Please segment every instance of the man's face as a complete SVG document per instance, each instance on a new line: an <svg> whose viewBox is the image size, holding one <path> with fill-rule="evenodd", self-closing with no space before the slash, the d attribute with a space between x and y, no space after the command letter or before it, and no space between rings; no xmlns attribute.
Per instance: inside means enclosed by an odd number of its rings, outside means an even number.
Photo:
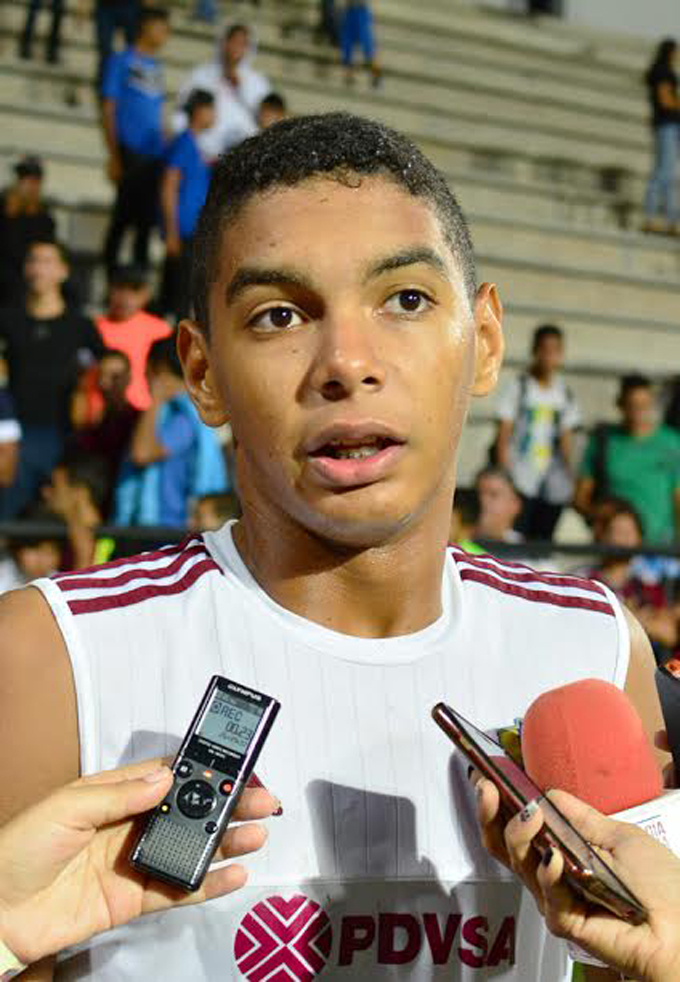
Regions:
<svg viewBox="0 0 680 982"><path fill-rule="evenodd" d="M538 342L534 354L534 361L540 372L547 375L551 374L559 370L563 364L564 350L562 339L553 335L547 335Z"/></svg>
<svg viewBox="0 0 680 982"><path fill-rule="evenodd" d="M24 266L24 272L27 285L30 291L37 294L41 294L61 286L68 277L68 268L62 259L57 247L46 243L33 246L29 251Z"/></svg>
<svg viewBox="0 0 680 982"><path fill-rule="evenodd" d="M130 285L113 285L109 292L108 315L109 319L116 321L128 320L144 308L149 299L149 289L145 286L137 287Z"/></svg>
<svg viewBox="0 0 680 982"><path fill-rule="evenodd" d="M130 381L130 369L124 358L114 355L107 355L100 361L98 369L98 386L107 403L122 401Z"/></svg>
<svg viewBox="0 0 680 982"><path fill-rule="evenodd" d="M654 398L651 388L641 386L628 390L621 402L621 412L624 426L632 432L645 430L654 424L655 412Z"/></svg>
<svg viewBox="0 0 680 982"><path fill-rule="evenodd" d="M154 50L158 50L164 46L168 39L170 27L167 19L155 18L146 22L144 26L144 40L147 45Z"/></svg>
<svg viewBox="0 0 680 982"><path fill-rule="evenodd" d="M40 199L42 188L42 177L35 175L25 175L17 178L16 188L22 200L28 202L36 202Z"/></svg>
<svg viewBox="0 0 680 982"><path fill-rule="evenodd" d="M264 509L323 538L353 546L367 546L387 541L414 522L439 495L448 514L455 477L455 454L473 385L481 395L488 373L488 338L478 345L474 319L459 270L434 213L425 202L376 177L351 188L322 178L251 199L224 235L218 276L210 295L209 377L231 422L236 443L239 486L247 506ZM494 318L498 339L492 373L494 380L502 346L498 320Z"/></svg>
<svg viewBox="0 0 680 982"><path fill-rule="evenodd" d="M216 116L214 104L212 105L203 105L196 109L192 119L192 123L196 130L201 132L211 128L214 125Z"/></svg>
<svg viewBox="0 0 680 982"><path fill-rule="evenodd" d="M258 122L259 128L263 130L270 127L286 118L286 112L275 106L264 105L260 107L258 114Z"/></svg>
<svg viewBox="0 0 680 982"><path fill-rule="evenodd" d="M511 529L518 517L521 507L520 499L510 484L502 475L489 473L480 477L477 483L480 507L480 518L479 525L485 534L500 536Z"/></svg>
<svg viewBox="0 0 680 982"><path fill-rule="evenodd" d="M248 33L244 30L236 30L229 38L224 41L224 55L226 63L230 66L235 67L241 62L247 53L249 42L249 38Z"/></svg>

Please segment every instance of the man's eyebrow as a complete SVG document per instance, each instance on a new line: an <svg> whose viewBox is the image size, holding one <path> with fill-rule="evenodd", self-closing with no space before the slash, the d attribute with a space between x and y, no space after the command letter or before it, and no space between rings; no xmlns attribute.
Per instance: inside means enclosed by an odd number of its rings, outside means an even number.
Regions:
<svg viewBox="0 0 680 982"><path fill-rule="evenodd" d="M416 264L424 264L428 265L445 278L450 278L450 272L445 262L436 251L428 246L409 248L385 257L370 265L365 276L365 281L371 280L389 271Z"/></svg>
<svg viewBox="0 0 680 982"><path fill-rule="evenodd" d="M241 293L250 287L257 286L292 286L304 289L312 289L311 280L299 271L292 268L280 267L241 267L235 274L228 285L226 291L226 298L227 304L231 304Z"/></svg>

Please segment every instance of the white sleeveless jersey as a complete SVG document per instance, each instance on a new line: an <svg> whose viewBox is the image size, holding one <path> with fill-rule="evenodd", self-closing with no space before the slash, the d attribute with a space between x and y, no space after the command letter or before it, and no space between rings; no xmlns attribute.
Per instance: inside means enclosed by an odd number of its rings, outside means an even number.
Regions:
<svg viewBox="0 0 680 982"><path fill-rule="evenodd" d="M256 769L259 779L283 802L283 816L268 819L269 839L263 850L243 860L251 873L245 889L201 906L150 916L63 954L57 976L67 980L197 982L313 980L506 980L546 982L568 978L569 966L564 944L548 936L530 895L482 849L465 764L430 717L431 707L442 698L483 728L512 724L543 691L588 676L624 685L630 642L621 609L604 586L574 577L538 573L526 567L450 550L444 568L441 618L415 634L380 641L341 635L279 607L257 584L237 554L228 524L221 531L108 565L36 582L53 611L69 650L77 692L82 772L89 773L176 751L211 674L220 673L276 697L283 705Z"/></svg>

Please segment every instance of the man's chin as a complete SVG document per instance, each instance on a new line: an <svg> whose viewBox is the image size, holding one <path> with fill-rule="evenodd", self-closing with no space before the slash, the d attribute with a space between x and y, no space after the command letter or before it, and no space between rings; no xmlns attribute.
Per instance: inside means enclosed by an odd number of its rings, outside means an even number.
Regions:
<svg viewBox="0 0 680 982"><path fill-rule="evenodd" d="M344 549L360 549L375 548L386 545L399 538L410 524L411 513L398 508L365 509L336 508L308 511L304 517L303 522L309 531L317 537L327 542L336 544Z"/></svg>

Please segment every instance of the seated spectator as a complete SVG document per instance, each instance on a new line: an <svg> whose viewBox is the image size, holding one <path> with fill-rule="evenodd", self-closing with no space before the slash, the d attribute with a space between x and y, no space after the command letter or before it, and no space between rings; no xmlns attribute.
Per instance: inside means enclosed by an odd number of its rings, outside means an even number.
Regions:
<svg viewBox="0 0 680 982"><path fill-rule="evenodd" d="M493 452L494 461L508 471L523 499L522 512L517 526L525 538L550 540L565 504L572 499L574 488L572 472L572 437L581 420L575 399L560 373L564 357L563 333L560 328L547 324L537 328L533 335L532 358L529 368L513 378L502 394L497 407L498 430Z"/></svg>
<svg viewBox="0 0 680 982"><path fill-rule="evenodd" d="M227 474L222 451L214 432L203 424L185 388L181 368L173 339L165 339L155 343L149 353L147 372L153 405L140 416L133 432L129 457L124 463L115 494L115 523L184 527L188 524L190 499L212 493L222 493L227 490Z"/></svg>
<svg viewBox="0 0 680 982"><path fill-rule="evenodd" d="M219 494L206 494L195 500L191 512L189 527L195 531L215 531L220 529L227 521L241 517L241 510L239 500L235 493L230 492Z"/></svg>
<svg viewBox="0 0 680 982"><path fill-rule="evenodd" d="M602 498L616 496L628 501L640 517L646 542L665 543L673 540L679 527L680 505L680 434L659 422L651 382L643 375L631 375L622 378L617 403L622 419L618 425L600 424L591 435L583 460L575 497L575 505L585 518L591 521L595 503Z"/></svg>
<svg viewBox="0 0 680 982"><path fill-rule="evenodd" d="M125 50L111 55L105 67L101 90L103 131L108 153L107 174L116 187L116 197L104 245L104 259L108 275L117 267L123 236L128 229L134 230L133 256L135 265L147 267L150 234L157 222L158 196L164 146L163 120L162 116L165 93L162 65L157 56L168 38L169 20L167 11L159 7L144 6L140 10L135 44Z"/></svg>
<svg viewBox="0 0 680 982"><path fill-rule="evenodd" d="M473 536L479 522L480 512L479 497L475 488L466 488L462 487L456 489L453 504L449 538L449 543L458 545L467 552L473 554L483 554L484 550L473 541Z"/></svg>
<svg viewBox="0 0 680 982"><path fill-rule="evenodd" d="M226 150L258 132L257 113L263 99L272 89L270 81L250 65L256 50L256 45L250 28L243 24L234 24L225 29L216 60L193 69L180 89L177 102L178 108L173 121L175 130L180 131L189 124L184 108L191 92L197 89L209 91L215 96L215 125L201 134L199 141L202 149L209 160L213 160Z"/></svg>
<svg viewBox="0 0 680 982"><path fill-rule="evenodd" d="M373 16L369 3L365 0L347 0L340 33L340 41L342 56L342 61L346 70L346 78L348 82L354 82L353 56L355 47L361 47L366 65L370 70L374 87L380 85L382 78L381 70L376 60L376 47Z"/></svg>
<svg viewBox="0 0 680 982"><path fill-rule="evenodd" d="M210 166L200 147L200 134L212 128L215 118L215 100L212 93L204 90L194 90L190 95L185 108L189 124L187 128L173 139L168 149L161 185L161 202L166 251L160 304L163 315L172 315L177 321L187 316L191 310L189 298L193 235L210 183Z"/></svg>
<svg viewBox="0 0 680 982"><path fill-rule="evenodd" d="M63 542L62 537L45 534L35 535L26 534L25 536L11 537L7 547L7 554L0 562L0 594L23 587L35 579L50 576L61 569ZM62 525L61 519L42 502L35 502L22 512L21 520L28 524L32 523L50 526Z"/></svg>
<svg viewBox="0 0 680 982"><path fill-rule="evenodd" d="M275 92L271 92L264 98L260 104L257 115L257 123L260 130L266 129L276 123L288 118L288 111L285 99L279 94Z"/></svg>
<svg viewBox="0 0 680 982"><path fill-rule="evenodd" d="M45 58L48 63L56 64L59 60L59 50L61 39L61 28L64 12L64 0L48 0L51 16L51 25L46 41ZM24 26L19 43L19 54L22 59L31 59L32 51L37 16L40 8L43 4L43 0L29 0Z"/></svg>
<svg viewBox="0 0 680 982"><path fill-rule="evenodd" d="M96 370L97 380L97 391L103 403L96 421L75 431L70 442L74 452L100 458L105 462L107 473L107 492L101 507L102 516L108 519L113 503L113 492L121 465L129 446L133 430L140 412L131 405L127 398L130 378L130 362L125 352L106 349Z"/></svg>
<svg viewBox="0 0 680 982"><path fill-rule="evenodd" d="M139 267L127 266L118 268L112 275L108 293L108 306L105 314L96 318L95 322L106 347L124 352L129 359L131 372L130 381L126 394L128 401L135 409L144 410L150 406L151 399L146 378L146 361L151 345L156 341L172 334L171 328L163 319L148 312L145 308L149 302L151 294L147 274Z"/></svg>
<svg viewBox="0 0 680 982"><path fill-rule="evenodd" d="M15 481L3 496L0 505L4 518L14 518L35 496L38 489L62 455L65 441L70 427L70 402L80 371L95 361L104 350L101 338L91 321L75 309L67 307L61 289L69 274L68 259L62 246L55 242L37 242L30 247L25 266L27 290L23 306L0 310L0 344L8 368L8 385L22 430L19 460Z"/></svg>
<svg viewBox="0 0 680 982"><path fill-rule="evenodd" d="M42 163L37 157L25 157L14 166L16 181L0 192L0 307L22 304L25 291L24 266L28 249L32 243L37 241L46 242L54 239L55 223L42 197L44 171Z"/></svg>
<svg viewBox="0 0 680 982"><path fill-rule="evenodd" d="M483 469L477 476L475 485L479 501L479 518L474 529L473 538L490 539L508 543L523 542L523 536L514 528L522 508L521 498L514 485L508 472L498 466L490 466Z"/></svg>
<svg viewBox="0 0 680 982"><path fill-rule="evenodd" d="M600 580L610 587L636 616L645 629L652 643L658 663L663 662L673 654L680 640L680 634L677 615L669 603L664 584L655 578L643 575L644 566L638 563L637 557L623 557L615 555L604 556L596 567L587 571L586 576ZM642 544L642 523L634 508L625 502L612 499L613 503L607 510L607 516L600 527L600 544L629 549L639 548Z"/></svg>
<svg viewBox="0 0 680 982"><path fill-rule="evenodd" d="M115 541L110 538L97 538L95 533L103 521L103 508L108 492L108 466L104 459L82 454L67 457L53 469L50 483L43 488L43 497L48 506L67 526L68 543L62 562L62 570L75 570L106 562L110 559L115 548Z"/></svg>
<svg viewBox="0 0 680 982"><path fill-rule="evenodd" d="M0 498L2 497L3 489L12 485L15 479L18 461L21 436L21 427L16 415L14 404L10 392L5 388L0 388Z"/></svg>

